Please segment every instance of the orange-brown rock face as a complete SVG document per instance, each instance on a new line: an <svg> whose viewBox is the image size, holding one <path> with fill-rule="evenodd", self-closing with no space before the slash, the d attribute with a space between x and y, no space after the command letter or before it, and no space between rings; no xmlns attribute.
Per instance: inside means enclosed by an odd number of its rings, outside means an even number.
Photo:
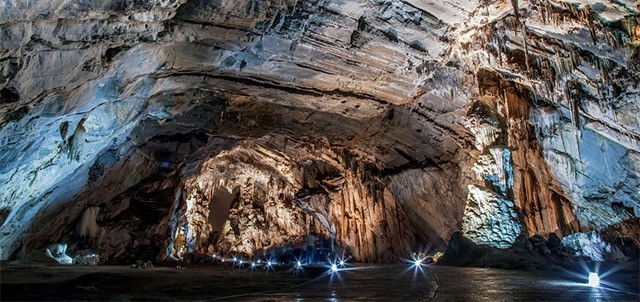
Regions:
<svg viewBox="0 0 640 302"><path fill-rule="evenodd" d="M515 201L521 212L528 234L538 234L547 235L552 232L560 236L580 231L580 224L573 212L573 206L560 185L557 181L544 158L540 145L536 139L534 130L529 121L530 110L533 100L530 99L529 88L504 79L500 74L484 71L479 73L479 81L485 90L482 101L477 104L471 115L487 112L500 121L495 145L505 144L509 146L513 170L512 188L504 192L506 196Z"/></svg>
<svg viewBox="0 0 640 302"><path fill-rule="evenodd" d="M637 87L638 76L630 76L627 63L634 60L636 45L637 20L635 16L619 16L614 19L612 14L626 11L600 4L592 6L548 3L541 5L522 4L513 16L485 24L486 31L476 33L469 45L486 45L488 57L474 62L480 98L469 113L477 120L490 120L493 126L481 133L470 129L477 136L492 138L488 145L506 146L510 149L513 168L513 188L505 194L515 201L521 211L528 233L545 235L553 232L561 236L591 229L596 229L630 219L636 214L637 186L634 164L630 164L629 158L636 158L638 153L638 119L622 117L630 113L637 116L636 96L620 87ZM616 22L623 27L620 31L609 26ZM478 52L474 47L470 46L465 52Z"/></svg>
<svg viewBox="0 0 640 302"><path fill-rule="evenodd" d="M456 211L444 211L430 204L451 203L455 201L409 201L429 197L429 193L422 188L427 176L419 170L395 176L387 183L373 164L362 164L372 159L337 148L333 148L324 141L295 141L277 136L269 136L248 144L241 144L206 161L195 176L187 180L182 191L183 201L177 212L172 252L177 258L186 253L212 249L218 253L236 253L259 257L270 248L300 245L310 233L330 240L333 251L347 253L360 261L396 261L398 256L420 247L443 248L446 239L457 227L455 223L442 225L440 219L428 220L440 214L457 221L461 214L461 207ZM216 223L210 211L213 203L222 201L214 198L219 191L229 195L229 213L222 227L216 230ZM414 209L413 206L424 202L427 209ZM286 142L286 146L278 149L275 142Z"/></svg>
<svg viewBox="0 0 640 302"><path fill-rule="evenodd" d="M197 1L48 1L25 4L20 1L3 1L0 16L0 259L14 258L54 242L69 242L69 253L97 250L109 261L128 261L137 257L156 258L211 251L251 254L298 242L313 232L362 261L395 261L410 251L442 249L453 232L460 231L475 242L506 249L525 236L601 231L603 240L619 237L637 243L635 231L640 211L640 61L638 7L634 1L438 1Z"/></svg>

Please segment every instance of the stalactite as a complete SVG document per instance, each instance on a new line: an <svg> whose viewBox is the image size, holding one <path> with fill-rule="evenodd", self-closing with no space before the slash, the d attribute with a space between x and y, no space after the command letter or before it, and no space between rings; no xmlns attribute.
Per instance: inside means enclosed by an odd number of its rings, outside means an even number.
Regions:
<svg viewBox="0 0 640 302"><path fill-rule="evenodd" d="M3 12L12 19L3 23L0 134L0 209L9 209L0 237L0 260L49 239L48 218L61 223L52 237L64 239L95 233L96 223L75 229L84 209L100 206L98 245L110 251L107 257L124 257L126 247L147 239L164 248L167 235L170 253L202 252L204 246L250 254L296 240L313 231L330 237L364 261L391 261L407 243L414 245L428 241L442 246L462 225L465 202L469 201L469 213L478 214L472 203L487 202L486 206L515 204L531 234L566 233L585 226L601 228L638 215L635 166L623 160L638 149L637 95L640 27L637 10L626 2L524 1L463 4L421 2L417 5L387 1L283 3L249 1L246 12L229 0L214 4L194 1L174 5L131 1L132 9L115 11L109 4L87 10L53 9L43 15L38 5L23 10L10 0ZM221 234L213 234L210 205L219 189L235 193L231 214ZM57 213L57 206L75 205ZM480 198L468 195L470 186ZM120 225L117 216L127 217ZM598 169L602 157L605 169Z"/></svg>

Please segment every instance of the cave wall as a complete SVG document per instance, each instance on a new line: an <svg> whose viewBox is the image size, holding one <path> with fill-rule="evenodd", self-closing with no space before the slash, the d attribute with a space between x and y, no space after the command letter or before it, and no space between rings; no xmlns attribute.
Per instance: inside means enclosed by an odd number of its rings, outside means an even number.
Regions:
<svg viewBox="0 0 640 302"><path fill-rule="evenodd" d="M512 150L513 175L514 179L512 191L505 194L515 201L522 212L529 234L548 234L552 232L562 236L579 231L598 229L632 219L638 199L636 164L628 159L637 156L638 146L637 92L638 78L634 71L637 58L637 37L638 30L637 5L622 3L620 7L603 3L583 4L556 3L552 1L530 2L519 1L511 7L497 5L492 9L514 10L506 17L478 25L488 29L473 34L461 45L462 52L483 54L473 61L481 99L484 108L476 119L494 119L490 133L498 133L496 145L505 145ZM495 15L490 9L484 15Z"/></svg>
<svg viewBox="0 0 640 302"><path fill-rule="evenodd" d="M349 253L358 261L373 262L390 262L398 260L398 256L422 248L444 248L446 238L459 227L444 221L445 227L440 226L442 219L430 219L439 213L451 216L453 221L460 221L462 207L458 212L443 211L441 207L433 206L423 210L412 208L421 202L411 197L425 199L438 194L423 187L431 179L418 171L391 179L381 177L371 157L355 154L342 148L331 146L327 140L310 140L298 141L272 135L249 142L245 142L206 161L195 176L186 180L182 195L182 207L177 212L172 253L177 258L187 253L208 252L212 249L219 254L237 253L249 256L261 256L267 249L299 245L309 233L328 238L335 246L335 251ZM228 219L220 233L213 232L208 210L218 189L235 195ZM455 199L440 199L442 204L453 204Z"/></svg>
<svg viewBox="0 0 640 302"><path fill-rule="evenodd" d="M100 250L109 259L123 258L138 247L149 246L159 259L173 252L178 224L190 225L195 250L209 241L206 204L217 187L240 194L232 216L255 226L256 234L230 233L223 245L248 251L278 243L264 239L276 233L284 242L312 229L334 235L360 259L388 261L408 246L443 246L452 232L462 230L476 242L507 248L518 236L555 233L561 236L588 230L614 230L615 236L632 237L640 210L640 157L638 6L634 1L476 1L429 3L414 1L151 1L76 1L2 2L0 12L0 170L0 259L12 258L54 241L74 241L78 249L89 247ZM303 158L336 168L340 185L323 188L306 177L318 168L305 167ZM231 169L230 175L212 173L204 168L223 159L240 144L247 170ZM269 145L264 142L274 138L299 142L310 140L327 154L306 155L280 144ZM264 145L297 172L282 173L275 161L255 166L265 157L248 144ZM98 233L77 227L88 209L96 207ZM257 212L244 209L265 202L269 205ZM278 225L280 214L297 223ZM260 228L251 215L263 216ZM254 183L261 187L257 192L247 189ZM146 207L153 217L143 217Z"/></svg>

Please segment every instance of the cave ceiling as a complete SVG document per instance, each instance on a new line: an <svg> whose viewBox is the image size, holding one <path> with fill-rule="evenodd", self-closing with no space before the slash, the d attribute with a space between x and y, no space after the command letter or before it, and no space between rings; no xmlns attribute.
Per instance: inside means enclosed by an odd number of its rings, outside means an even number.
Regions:
<svg viewBox="0 0 640 302"><path fill-rule="evenodd" d="M125 250L118 243L117 216L156 199L157 220L130 237L165 238L153 244L162 248L174 244L180 222L199 232L184 235L204 244L211 230L201 225L188 199L211 201L216 187L239 194L241 207L232 210L239 218L261 216L279 223L253 227L265 231L257 236L236 231L218 243L250 253L254 247L281 244L266 237L298 238L313 228L339 238L363 260L388 260L402 251L386 247L427 240L442 246L454 231L463 230L475 241L501 247L511 245L519 234L568 234L582 230L602 229L640 217L640 47L639 7L636 1L414 1L410 0L310 1L183 1L5 1L0 4L0 185L2 260L36 247L43 238L72 241L75 223L89 207L100 207L103 234L92 234L94 248ZM272 208L263 206L258 214L241 209L257 196ZM507 221L502 228L489 228L487 220ZM402 218L387 226L386 210ZM377 209L380 200L393 201L393 207ZM243 190L248 183L263 188L255 192ZM304 228L306 214L317 223ZM47 226L51 221L58 227L52 234ZM251 236L263 238L248 245ZM245 222L257 226L259 218Z"/></svg>

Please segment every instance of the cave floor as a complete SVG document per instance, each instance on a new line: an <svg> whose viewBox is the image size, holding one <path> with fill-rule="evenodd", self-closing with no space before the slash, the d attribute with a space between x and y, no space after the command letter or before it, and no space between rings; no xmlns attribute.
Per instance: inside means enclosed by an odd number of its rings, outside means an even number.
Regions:
<svg viewBox="0 0 640 302"><path fill-rule="evenodd" d="M303 277L277 272L253 271L210 265L201 265L182 270L175 267L157 267L149 269L135 269L124 266L101 266L91 267L59 266L36 268L4 268L0 271L1 301L22 300L92 300L129 301L186 300L191 301L214 300L239 301L352 301L357 300L398 301L430 300L439 301L639 301L637 268L619 270L606 279L609 289L594 288L583 285L583 274L574 274L559 270L552 272L531 272L483 268L465 268L436 266L417 270L406 265L354 265L335 274L318 273L316 277Z"/></svg>

